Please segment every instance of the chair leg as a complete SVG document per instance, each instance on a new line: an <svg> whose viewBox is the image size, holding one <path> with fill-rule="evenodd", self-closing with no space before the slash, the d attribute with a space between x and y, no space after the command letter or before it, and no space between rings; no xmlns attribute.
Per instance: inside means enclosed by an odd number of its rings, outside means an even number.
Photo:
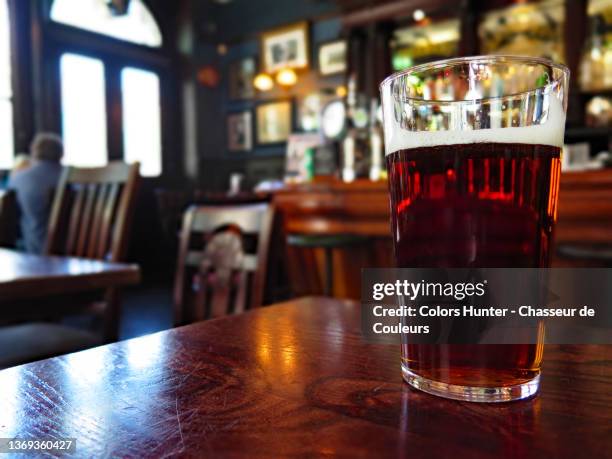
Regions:
<svg viewBox="0 0 612 459"><path fill-rule="evenodd" d="M119 330L121 307L121 293L119 289L115 288L112 288L107 290L105 297L106 305L103 321L103 337L104 343L109 343L116 342L119 337Z"/></svg>
<svg viewBox="0 0 612 459"><path fill-rule="evenodd" d="M325 251L325 275L324 296L333 296L333 280L334 276L333 269L333 249L326 246Z"/></svg>

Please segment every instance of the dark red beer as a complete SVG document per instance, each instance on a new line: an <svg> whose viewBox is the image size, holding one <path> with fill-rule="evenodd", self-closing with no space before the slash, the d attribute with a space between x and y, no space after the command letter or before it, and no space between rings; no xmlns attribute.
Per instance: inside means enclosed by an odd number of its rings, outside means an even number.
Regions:
<svg viewBox="0 0 612 459"><path fill-rule="evenodd" d="M387 155L395 253L398 267L547 267L550 255L554 223L556 219L560 171L560 148L551 146L514 143L472 143L407 149ZM428 379L456 385L479 387L497 387L521 384L537 376L542 358L542 344L500 345L423 345L402 343L402 360L404 368Z"/></svg>

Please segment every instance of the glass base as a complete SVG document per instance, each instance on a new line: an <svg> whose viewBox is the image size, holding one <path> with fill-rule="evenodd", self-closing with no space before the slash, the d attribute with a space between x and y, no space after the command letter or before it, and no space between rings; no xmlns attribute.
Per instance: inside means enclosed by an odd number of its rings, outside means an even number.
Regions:
<svg viewBox="0 0 612 459"><path fill-rule="evenodd" d="M450 399L464 401L490 403L514 401L528 398L535 395L539 388L540 378L539 374L532 379L524 383L516 385L503 387L476 387L456 385L431 380L418 375L413 372L402 364L402 371L403 379L413 387L430 394Z"/></svg>

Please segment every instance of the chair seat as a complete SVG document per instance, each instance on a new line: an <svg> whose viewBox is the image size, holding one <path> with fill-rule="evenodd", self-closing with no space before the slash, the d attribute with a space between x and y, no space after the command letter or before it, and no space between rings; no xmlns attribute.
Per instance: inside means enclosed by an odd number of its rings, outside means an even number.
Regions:
<svg viewBox="0 0 612 459"><path fill-rule="evenodd" d="M0 368L4 368L82 350L102 344L100 339L90 333L72 328L50 323L30 323L0 328Z"/></svg>
<svg viewBox="0 0 612 459"><path fill-rule="evenodd" d="M292 246L306 248L337 248L359 244L367 243L368 237L350 234L328 235L307 235L293 234L288 236L287 243Z"/></svg>

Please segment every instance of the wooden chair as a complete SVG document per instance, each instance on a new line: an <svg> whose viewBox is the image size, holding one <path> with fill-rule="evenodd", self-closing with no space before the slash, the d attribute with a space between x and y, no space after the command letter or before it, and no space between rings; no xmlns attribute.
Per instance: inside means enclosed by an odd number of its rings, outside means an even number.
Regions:
<svg viewBox="0 0 612 459"><path fill-rule="evenodd" d="M59 255L98 259L114 262L125 261L138 188L140 183L139 164L135 163L131 165L121 162L111 162L107 166L99 168L66 168L60 180L51 210L45 252L49 255ZM94 312L101 314L103 318L103 335L105 343L116 341L118 337L120 306L119 290L110 289L104 293L104 302L95 302Z"/></svg>
<svg viewBox="0 0 612 459"><path fill-rule="evenodd" d="M174 295L175 311L175 325L179 325L231 313L238 313L250 308L262 306L264 297L270 242L274 219L273 207L265 203L256 204L227 206L194 206L188 209L184 215L178 258Z"/></svg>
<svg viewBox="0 0 612 459"><path fill-rule="evenodd" d="M127 165L121 162L111 162L106 167L85 169L69 167L65 169L56 192L50 216L45 253L105 260L115 262L124 262L127 251L129 234L133 215L137 189L140 181L138 164Z"/></svg>
<svg viewBox="0 0 612 459"><path fill-rule="evenodd" d="M117 161L102 168L82 169L69 167L64 170L55 193L50 216L45 251L46 255L61 255L106 260L114 262L125 261L137 190L140 180L138 164L128 165ZM0 328L0 343L9 342L18 343L11 348L4 345L0 353L0 368L76 351L100 344L100 339L94 335L58 324L48 323L29 323ZM103 316L103 326L102 341L107 342L116 341L118 336L120 297L117 289L108 289L104 294L103 301L99 301L100 297L88 295L46 299L44 310L53 312L43 317L55 319L74 312L93 312Z"/></svg>

